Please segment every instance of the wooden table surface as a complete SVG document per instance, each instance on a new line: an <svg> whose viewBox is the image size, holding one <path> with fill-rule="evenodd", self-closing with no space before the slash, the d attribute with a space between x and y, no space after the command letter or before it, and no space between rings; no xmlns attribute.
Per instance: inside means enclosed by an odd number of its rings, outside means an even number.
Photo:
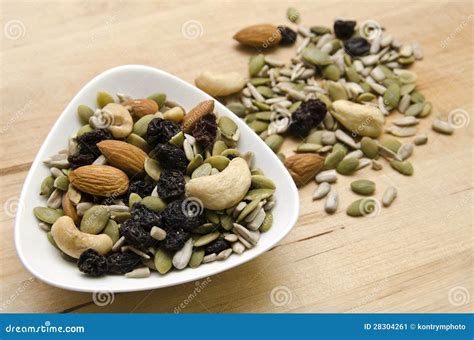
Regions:
<svg viewBox="0 0 474 340"><path fill-rule="evenodd" d="M473 111L473 2L381 1L350 2L346 1L139 1L31 1L1 0L1 97L0 217L2 233L0 252L0 312L375 312L467 312L473 310L473 156L473 123L467 122L451 136L437 135L429 129L431 119L438 114L445 117L453 110L464 110L468 119ZM335 17L376 20L403 42L418 41L424 48L425 58L413 67L419 76L419 88L434 105L433 115L419 127L429 135L429 144L416 148L413 159L415 176L405 178L385 165L384 171L361 170L354 178L370 177L378 183L378 197L388 185L396 185L400 194L392 206L375 217L356 219L346 216L344 209L356 196L347 188L352 178L340 178L338 185L342 204L337 214L328 217L323 211L322 202L312 202L311 197L315 184L311 183L300 191L301 215L292 232L273 249L249 263L201 281L164 289L115 295L105 297L105 306L95 305L91 294L66 291L46 285L33 277L21 264L14 249L13 232L15 210L22 185L36 153L51 127L69 101L86 82L104 70L121 64L146 64L163 69L191 82L203 70L246 72L248 56L255 51L239 48L231 38L239 28L261 22L286 23L285 12L289 3L299 9L306 25L331 25ZM271 51L280 58L287 60L294 51L294 47ZM295 143L287 142L284 149L291 150Z"/></svg>

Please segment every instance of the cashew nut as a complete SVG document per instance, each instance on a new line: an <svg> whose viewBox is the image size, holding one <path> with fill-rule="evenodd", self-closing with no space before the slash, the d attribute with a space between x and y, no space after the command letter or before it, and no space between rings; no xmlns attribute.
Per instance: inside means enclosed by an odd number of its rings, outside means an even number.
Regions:
<svg viewBox="0 0 474 340"><path fill-rule="evenodd" d="M361 136L374 137L378 137L383 131L384 121L384 117L380 110L376 107L354 103L346 100L338 100L332 103L332 108L331 113L342 125L352 132Z"/></svg>
<svg viewBox="0 0 474 340"><path fill-rule="evenodd" d="M233 159L223 171L214 175L195 178L190 180L186 185L186 197L199 199L203 204L204 208L215 210L222 210L233 206L240 202L245 196L251 184L251 174L247 162L242 158L238 157Z"/></svg>
<svg viewBox="0 0 474 340"><path fill-rule="evenodd" d="M243 88L245 84L245 78L240 74L236 72L224 73L220 74L207 71L204 72L195 79L196 86L205 92L213 96L224 96L239 92Z"/></svg>
<svg viewBox="0 0 474 340"><path fill-rule="evenodd" d="M132 131L133 127L133 120L131 115L127 109L123 106L119 104L114 103L110 103L105 106L101 111L103 116L106 123L106 127L112 134L116 138L124 138L128 136Z"/></svg>
<svg viewBox="0 0 474 340"><path fill-rule="evenodd" d="M110 237L104 234L95 235L84 233L77 229L72 219L67 216L62 216L52 225L51 232L53 238L59 248L68 255L74 258L78 258L86 249L94 249L99 253L104 255L111 251L113 243Z"/></svg>

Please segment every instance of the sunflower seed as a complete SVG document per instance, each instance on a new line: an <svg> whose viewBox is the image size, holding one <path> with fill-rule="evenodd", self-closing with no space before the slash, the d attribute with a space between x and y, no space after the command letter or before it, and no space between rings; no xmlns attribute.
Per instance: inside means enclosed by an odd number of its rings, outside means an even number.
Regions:
<svg viewBox="0 0 474 340"><path fill-rule="evenodd" d="M233 252L232 248L229 248L222 251L218 254L217 255L216 260L224 260L228 258L232 253Z"/></svg>
<svg viewBox="0 0 474 340"><path fill-rule="evenodd" d="M50 208L57 209L61 207L62 201L62 195L63 195L62 191L58 189L54 189L54 190L49 197L47 203L47 207Z"/></svg>
<svg viewBox="0 0 474 340"><path fill-rule="evenodd" d="M315 179L317 183L322 183L324 182L333 183L337 181L337 175L336 170L330 169L332 170L326 170L321 172L316 175Z"/></svg>
<svg viewBox="0 0 474 340"><path fill-rule="evenodd" d="M383 169L383 167L381 163L375 160L372 160L372 169L378 171Z"/></svg>
<svg viewBox="0 0 474 340"><path fill-rule="evenodd" d="M351 158L355 158L359 159L363 157L364 153L360 150L357 150L353 151L346 155L343 159Z"/></svg>
<svg viewBox="0 0 474 340"><path fill-rule="evenodd" d="M395 187L391 186L392 187L388 187L385 191L382 198L382 203L384 207L389 207L397 196L397 190Z"/></svg>
<svg viewBox="0 0 474 340"><path fill-rule="evenodd" d="M417 145L423 145L427 143L428 139L428 138L426 134L421 134L416 136L415 135L414 144Z"/></svg>
<svg viewBox="0 0 474 340"><path fill-rule="evenodd" d="M323 198L328 194L331 189L331 185L330 184L326 182L322 182L322 183L318 185L318 186L315 190L312 195L312 199L314 200L318 200Z"/></svg>
<svg viewBox="0 0 474 340"><path fill-rule="evenodd" d="M333 189L332 188L328 194L327 194L324 208L326 212L330 214L334 213L337 209L338 205L338 196L337 192Z"/></svg>
<svg viewBox="0 0 474 340"><path fill-rule="evenodd" d="M129 245L125 245L127 246L122 246L120 249L122 253L125 252L130 251L146 259L150 259L150 257L149 255L134 247Z"/></svg>
<svg viewBox="0 0 474 340"><path fill-rule="evenodd" d="M209 263L213 262L217 259L217 255L216 253L212 253L212 254L207 255L203 257L202 263Z"/></svg>
<svg viewBox="0 0 474 340"><path fill-rule="evenodd" d="M404 127L394 126L390 126L386 131L391 134L398 137L408 137L416 135L417 131L416 127Z"/></svg>
<svg viewBox="0 0 474 340"><path fill-rule="evenodd" d="M235 252L237 254L241 254L245 251L246 247L241 242L237 241L237 242L232 243L231 247L234 253Z"/></svg>
<svg viewBox="0 0 474 340"><path fill-rule="evenodd" d="M153 226L150 232L150 236L159 241L164 240L166 237L166 231L156 226Z"/></svg>
<svg viewBox="0 0 474 340"><path fill-rule="evenodd" d="M440 133L449 135L453 134L454 130L453 126L448 122L440 120L441 119L434 119L432 123L432 129L437 132Z"/></svg>
<svg viewBox="0 0 474 340"><path fill-rule="evenodd" d="M224 239L229 242L237 242L238 240L238 239L237 235L233 234L228 234L224 236Z"/></svg>
<svg viewBox="0 0 474 340"><path fill-rule="evenodd" d="M182 248L174 254L172 261L174 267L179 270L184 269L188 264L191 258L193 247L193 241L190 237L186 242Z"/></svg>
<svg viewBox="0 0 474 340"><path fill-rule="evenodd" d="M359 149L360 147L354 140L353 138L352 138L343 131L339 129L335 131L335 135L336 139L344 143L350 147L354 149Z"/></svg>
<svg viewBox="0 0 474 340"><path fill-rule="evenodd" d="M253 245L256 245L260 237L260 232L258 231L251 231L247 229L241 225L236 223L233 224L234 228L234 231L248 242Z"/></svg>
<svg viewBox="0 0 474 340"><path fill-rule="evenodd" d="M413 116L406 116L393 121L393 124L398 125L396 126L404 127L416 125L419 123L419 119Z"/></svg>
<svg viewBox="0 0 474 340"><path fill-rule="evenodd" d="M410 143L406 144L403 144L399 149L397 153L399 159L403 161L410 157L412 154L414 149L414 145Z"/></svg>
<svg viewBox="0 0 474 340"><path fill-rule="evenodd" d="M258 213L255 217L247 226L248 229L251 230L255 231L259 229L263 222L266 216L265 210L262 208L261 207L258 211Z"/></svg>
<svg viewBox="0 0 474 340"><path fill-rule="evenodd" d="M145 278L149 277L151 273L149 268L147 267L140 267L142 268L137 268L125 274L126 277L129 278Z"/></svg>

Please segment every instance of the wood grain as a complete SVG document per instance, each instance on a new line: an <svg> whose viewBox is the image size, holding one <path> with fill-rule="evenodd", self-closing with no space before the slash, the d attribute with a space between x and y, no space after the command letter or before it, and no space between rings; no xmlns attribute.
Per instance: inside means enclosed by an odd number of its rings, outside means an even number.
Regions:
<svg viewBox="0 0 474 340"><path fill-rule="evenodd" d="M112 304L101 307L93 303L91 294L70 292L51 287L32 277L21 264L16 254L13 239L13 224L15 208L24 179L37 151L52 125L74 94L90 79L105 69L122 64L145 64L164 69L190 82L203 70L246 72L247 57L255 51L237 47L231 36L242 27L261 22L283 23L288 2L282 1L111 1L45 1L41 2L1 0L2 28L15 19L23 23L24 31L17 40L3 33L1 40L0 81L1 122L0 193L0 220L3 232L0 251L1 300L0 311L15 312L388 312L472 312L473 279L473 123L459 129L450 137L433 134L426 120L419 129L429 133L429 145L416 148L413 158L416 174L409 179L387 168L377 173L367 169L360 171L354 178L371 177L377 182L378 197L389 184L399 188L399 196L392 207L371 218L355 219L345 216L344 207L355 198L348 185L353 178L340 178L338 185L342 206L336 214L328 217L323 211L322 202L311 202L311 194L316 185L310 184L300 191L301 213L298 223L288 237L270 251L247 264L199 282L158 290L116 295ZM417 41L424 47L425 59L413 67L419 76L419 88L434 105L434 115L445 116L455 108L473 113L472 86L473 73L472 2L416 1L389 2L372 0L361 2L333 1L291 1L303 14L303 23L330 25L335 17L350 17L360 21L375 19L402 41ZM203 29L195 39L188 39L182 31L190 20L196 21ZM460 287L469 293L461 306L448 297ZM280 58L287 59L295 52L293 47L271 51ZM296 141L287 141L284 147L288 152L294 148Z"/></svg>

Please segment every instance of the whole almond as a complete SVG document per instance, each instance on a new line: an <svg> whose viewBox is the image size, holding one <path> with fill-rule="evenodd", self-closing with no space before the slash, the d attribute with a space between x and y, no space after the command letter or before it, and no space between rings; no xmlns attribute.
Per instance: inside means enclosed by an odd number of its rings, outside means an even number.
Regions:
<svg viewBox="0 0 474 340"><path fill-rule="evenodd" d="M153 100L149 99L136 99L132 100L128 100L122 103L121 104L127 108L135 117L140 118L146 115L153 114L157 112L159 108L157 103Z"/></svg>
<svg viewBox="0 0 474 340"><path fill-rule="evenodd" d="M203 117L214 110L214 100L208 100L200 103L196 106L184 116L182 125L183 129L186 133L190 132L197 122Z"/></svg>
<svg viewBox="0 0 474 340"><path fill-rule="evenodd" d="M324 157L316 154L310 153L303 153L301 154L296 154L286 159L284 163L297 186L301 187L308 183L312 179L314 178L318 171L320 171L324 165Z"/></svg>
<svg viewBox="0 0 474 340"><path fill-rule="evenodd" d="M64 212L65 215L70 217L74 222L77 225L79 221L79 218L77 214L76 208L73 204L69 197L69 193L65 193L62 198L62 208Z"/></svg>
<svg viewBox="0 0 474 340"><path fill-rule="evenodd" d="M114 140L105 140L98 143L97 145L102 154L106 157L107 161L112 165L122 170L128 174L133 176L134 175L143 173L144 169L144 162L148 156L143 150L131 144L125 142Z"/></svg>
<svg viewBox="0 0 474 340"><path fill-rule="evenodd" d="M70 183L76 188L82 192L97 196L109 197L110 196L119 196L128 191L129 181L127 175L122 171L114 167L106 165L87 165L78 168L70 173L69 176Z"/></svg>
<svg viewBox="0 0 474 340"><path fill-rule="evenodd" d="M276 45L281 41L281 33L277 26L269 24L259 24L250 26L243 29L236 33L233 38L240 43L244 45L255 47L266 48Z"/></svg>

